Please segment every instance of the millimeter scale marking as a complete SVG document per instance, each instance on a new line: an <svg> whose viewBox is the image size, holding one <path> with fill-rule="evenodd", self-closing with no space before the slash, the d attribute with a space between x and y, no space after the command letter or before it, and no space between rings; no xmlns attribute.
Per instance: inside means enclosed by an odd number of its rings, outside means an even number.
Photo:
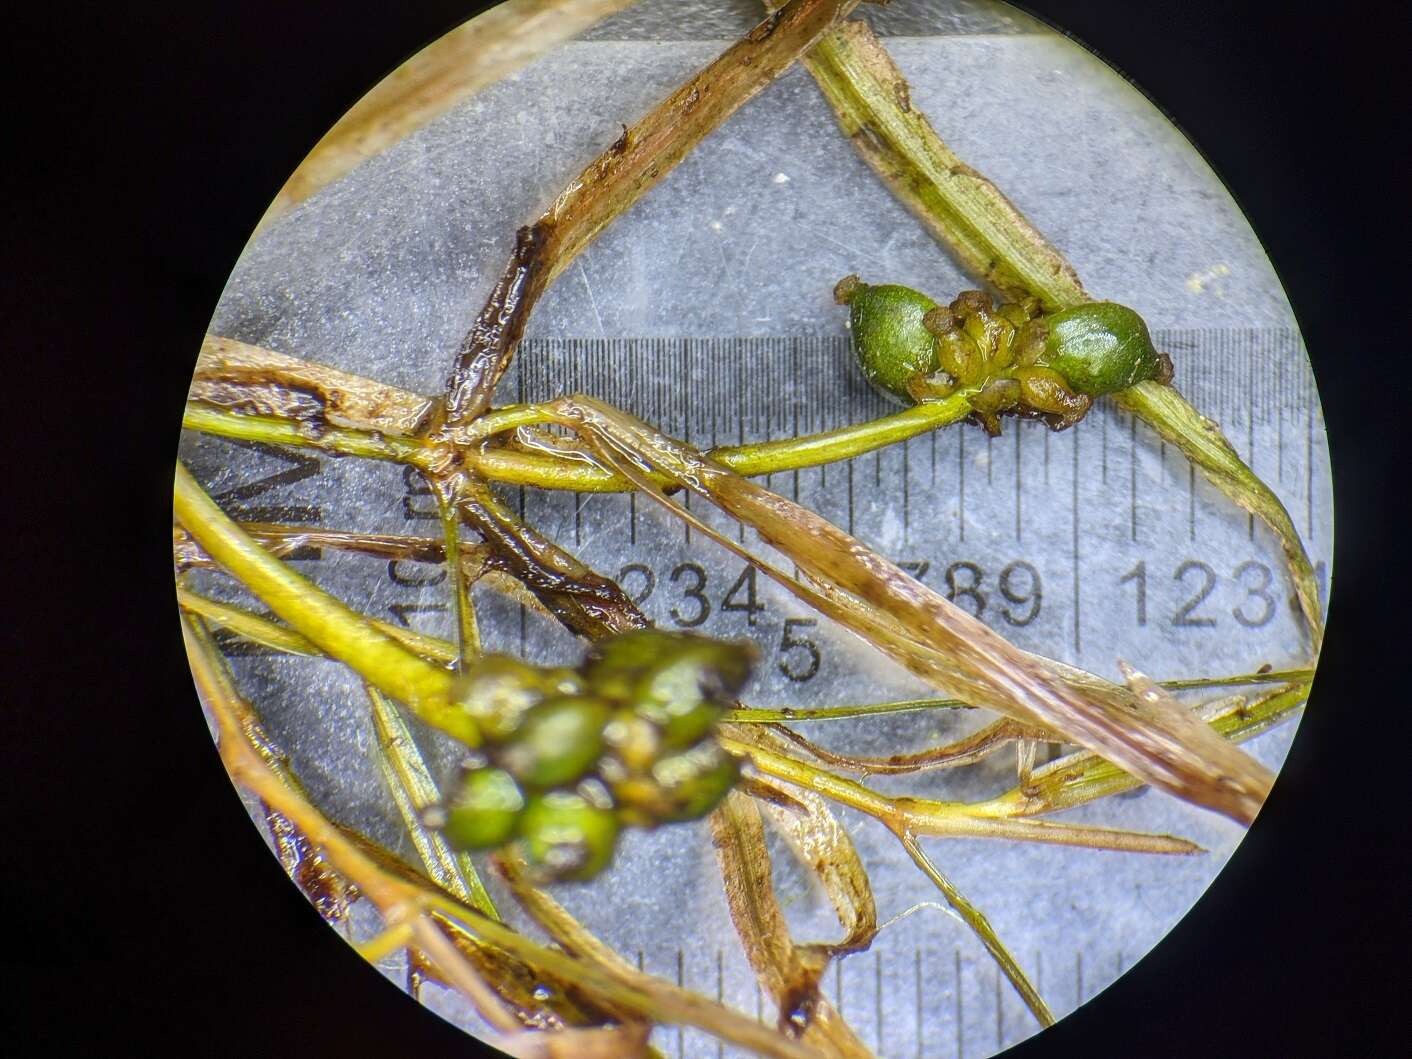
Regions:
<svg viewBox="0 0 1412 1059"><path fill-rule="evenodd" d="M855 1033L882 1059L985 1059L1034 1035L1033 1019L996 966L957 947L945 951L914 944L909 949L874 950L836 959L823 982L825 995ZM638 969L672 979L680 986L715 998L770 1024L776 1016L742 957L719 948L695 953L681 946L636 959ZM1109 952L1103 962L1113 970L1095 987L1085 975L1101 954L1077 950L1059 959L1053 951L1032 955L1033 981L1060 1015L1091 999L1127 968L1120 950ZM672 1054L688 1059L714 1055L729 1059L751 1055L691 1026L658 1028L655 1038ZM1058 970L1061 983L1045 988L1044 966Z"/></svg>

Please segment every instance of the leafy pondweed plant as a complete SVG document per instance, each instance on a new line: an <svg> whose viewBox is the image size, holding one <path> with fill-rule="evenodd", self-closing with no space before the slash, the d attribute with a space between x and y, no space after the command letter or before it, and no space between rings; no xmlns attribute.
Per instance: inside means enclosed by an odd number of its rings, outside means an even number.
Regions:
<svg viewBox="0 0 1412 1059"><path fill-rule="evenodd" d="M850 15L855 0L790 0L630 127L529 225L455 358L445 393L431 397L212 334L203 346L184 422L194 432L401 465L427 482L439 535L424 537L232 521L182 466L177 469L173 558L191 666L232 776L262 803L286 865L331 921L362 899L380 913L384 928L359 947L374 962L405 950L410 985L432 977L462 994L511 1055L656 1055L648 1038L655 1023L691 1025L753 1053L794 1058L872 1054L824 989L828 967L872 944L881 929L867 864L835 805L891 835L1043 1026L1054 1016L1022 961L921 840L964 837L1178 857L1201 851L1182 837L1041 818L1146 784L1248 824L1270 788L1271 774L1234 744L1292 716L1307 698L1313 666L1157 684L1128 666L1121 686L1017 647L849 533L750 478L845 460L972 418L994 435L1007 415L1069 428L1108 395L1143 417L1233 498L1278 533L1316 650L1321 622L1308 559L1284 508L1213 426L1172 389L1173 367L1133 308L1090 299L1063 256L994 187L942 144L877 39ZM800 58L816 79L850 141L921 221L987 288L940 301L904 286L846 278L835 294L848 307L859 370L903 409L829 431L700 450L589 396L496 407L491 401L539 297L585 248L735 111ZM950 697L804 708L739 703L757 647L654 629L630 596L506 505L495 484L584 492L635 491L779 584L801 602ZM774 1027L650 973L594 936L545 887L598 887L625 828L678 827L707 815L727 906L746 958L777 1014ZM349 830L311 801L217 650L211 629L284 653L332 658L363 682L372 749L416 864ZM513 0L429 48L348 113L291 179L266 222L449 107L624 3L598 0ZM286 561L307 547L445 567L455 636L442 640L365 615L298 574ZM978 708L1001 716L963 738L880 757L827 748L791 726L851 717L863 725L907 711L943 717ZM585 651L547 666L482 650L475 587L502 593L587 641ZM842 937L800 943L786 922L766 841L768 821L829 897ZM974 802L883 792L867 777L973 766L1014 744L1016 786ZM795 568L789 571L710 524L670 494L699 496L747 526ZM195 588L196 570L225 574L270 613ZM420 743L437 737L458 749L460 767L441 784ZM555 941L547 947L501 921L508 900ZM1168 693L1193 687L1227 692L1192 709ZM498 906L481 877L488 867L505 889ZM1038 761L1039 746L1062 748L1055 761Z"/></svg>

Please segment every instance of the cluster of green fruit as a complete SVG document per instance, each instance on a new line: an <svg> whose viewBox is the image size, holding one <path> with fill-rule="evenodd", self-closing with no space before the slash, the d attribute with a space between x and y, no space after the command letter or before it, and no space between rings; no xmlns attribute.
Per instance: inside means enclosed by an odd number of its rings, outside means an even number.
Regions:
<svg viewBox="0 0 1412 1059"><path fill-rule="evenodd" d="M595 646L579 668L542 669L506 656L488 655L460 679L457 701L474 716L485 736L485 745L466 763L451 795L427 814L427 822L441 830L453 847L469 850L497 848L512 841L541 878L589 879L609 863L620 829L696 819L712 810L737 781L739 763L715 740L714 725L749 676L752 648L691 635L647 629L624 634Z"/></svg>
<svg viewBox="0 0 1412 1059"><path fill-rule="evenodd" d="M948 305L941 305L920 292L901 285L869 285L850 275L836 285L835 300L849 306L856 356L867 379L886 396L909 403L940 399L968 390L974 416L992 436L999 433L999 415L1010 414L1042 419L1054 429L1062 429L1083 419L1096 396L1116 392L1145 380L1171 381L1171 360L1156 351L1143 319L1131 309L1112 302L1093 302L1045 315L1035 299L996 306L984 291L964 291Z"/></svg>

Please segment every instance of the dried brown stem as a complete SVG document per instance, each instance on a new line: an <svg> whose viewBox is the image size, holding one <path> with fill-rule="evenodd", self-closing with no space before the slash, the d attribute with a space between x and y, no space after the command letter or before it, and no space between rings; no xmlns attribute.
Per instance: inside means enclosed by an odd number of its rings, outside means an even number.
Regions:
<svg viewBox="0 0 1412 1059"><path fill-rule="evenodd" d="M771 729L825 763L865 775L890 775L910 773L935 768L951 768L972 764L983 759L1001 747L1017 740L1049 740L1055 738L1053 732L1005 718L991 724L972 734L950 743L913 753L876 757L847 755L828 750L784 725L770 724Z"/></svg>
<svg viewBox="0 0 1412 1059"><path fill-rule="evenodd" d="M479 533L493 552L487 563L512 575L540 600L544 607L574 633L594 639L647 626L647 620L616 583L594 572L574 557L520 521L482 483L468 478L457 501L458 512L464 523Z"/></svg>
<svg viewBox="0 0 1412 1059"><path fill-rule="evenodd" d="M494 389L507 367L535 302L553 280L596 235L648 191L712 131L788 67L810 45L854 8L859 0L790 0L636 123L575 179L538 220L519 231L511 259L460 349L447 388L445 419L452 426L473 420L488 409Z"/></svg>
<svg viewBox="0 0 1412 1059"><path fill-rule="evenodd" d="M375 430L388 435L413 436L424 426L435 406L435 400L327 366L219 336L205 336L190 393L190 399L247 414L276 416L298 420L315 433L324 427L339 426Z"/></svg>
<svg viewBox="0 0 1412 1059"><path fill-rule="evenodd" d="M797 944L793 941L773 888L772 871L759 809L750 798L732 791L710 817L713 841L721 868L729 910L748 959L762 987L777 1006L780 1031L798 1038L832 1056L867 1059L871 1054L820 992L819 981L831 957L827 946Z"/></svg>

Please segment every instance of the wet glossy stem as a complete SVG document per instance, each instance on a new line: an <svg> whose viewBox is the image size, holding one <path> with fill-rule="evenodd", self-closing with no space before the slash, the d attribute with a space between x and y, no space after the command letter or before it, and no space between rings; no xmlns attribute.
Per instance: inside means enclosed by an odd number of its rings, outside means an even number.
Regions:
<svg viewBox="0 0 1412 1059"><path fill-rule="evenodd" d="M330 655L340 660L383 692L401 702L427 722L471 746L479 745L480 733L472 719L450 702L452 677L445 669L426 661L374 626L371 622L291 569L257 544L213 502L182 464L178 464L174 492L174 515L203 549L293 628Z"/></svg>
<svg viewBox="0 0 1412 1059"><path fill-rule="evenodd" d="M920 404L880 418L811 435L709 450L712 458L741 475L756 476L807 468L860 456L959 421L971 413L969 394L959 393L942 400ZM434 461L438 443L344 428L331 428L315 433L296 421L267 416L254 416L188 403L183 423L186 428L234 439L318 449L334 454L388 460L428 469ZM584 461L547 453L471 445L464 449L469 464L484 478L502 483L583 492L622 492L633 488L623 477ZM544 407L531 405L497 408L469 427L465 434L478 441L503 430L550 421Z"/></svg>
<svg viewBox="0 0 1412 1059"><path fill-rule="evenodd" d="M334 454L425 466L432 452L428 444L417 438L383 434L373 431L336 427L321 427L315 430L292 418L246 414L188 401L183 416L183 428L231 439L322 450Z"/></svg>

